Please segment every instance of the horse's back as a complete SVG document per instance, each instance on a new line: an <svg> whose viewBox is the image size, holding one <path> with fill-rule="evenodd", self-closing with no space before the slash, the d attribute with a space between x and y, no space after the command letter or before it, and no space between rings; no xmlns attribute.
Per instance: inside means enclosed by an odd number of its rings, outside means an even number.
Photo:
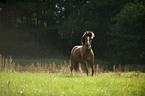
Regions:
<svg viewBox="0 0 145 96"><path fill-rule="evenodd" d="M82 46L74 46L71 51L71 54L75 51L80 49Z"/></svg>

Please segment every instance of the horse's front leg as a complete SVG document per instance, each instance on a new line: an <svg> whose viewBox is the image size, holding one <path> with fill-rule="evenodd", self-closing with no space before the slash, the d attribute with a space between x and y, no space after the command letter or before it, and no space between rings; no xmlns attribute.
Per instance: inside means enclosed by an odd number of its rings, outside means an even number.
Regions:
<svg viewBox="0 0 145 96"><path fill-rule="evenodd" d="M95 70L94 61L95 60L91 60L87 62L91 65L92 73L92 77L93 75Z"/></svg>
<svg viewBox="0 0 145 96"><path fill-rule="evenodd" d="M84 64L85 72L86 70L86 74L88 77L88 69L87 62L82 63Z"/></svg>
<svg viewBox="0 0 145 96"><path fill-rule="evenodd" d="M93 76L95 69L94 65L94 61L93 60L90 62L92 71L92 76Z"/></svg>

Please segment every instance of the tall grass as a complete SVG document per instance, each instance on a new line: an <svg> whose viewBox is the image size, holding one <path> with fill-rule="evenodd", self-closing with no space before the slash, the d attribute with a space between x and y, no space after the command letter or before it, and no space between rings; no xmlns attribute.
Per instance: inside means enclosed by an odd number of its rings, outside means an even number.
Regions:
<svg viewBox="0 0 145 96"><path fill-rule="evenodd" d="M29 62L26 62L27 61L29 60L17 59L21 61L20 62L24 61L23 63L23 64L16 63L15 64L16 60L13 60L11 57L7 58L6 58L1 55L0 56L0 71L9 72L30 72L34 73L35 72L42 73L46 72L44 73L60 73L58 72L69 73L70 71L70 62L64 61L62 63L62 60L58 60L58 61L55 59L45 60L37 60L34 62L35 61L31 59ZM45 62L46 60L47 62L47 63ZM57 62L55 63L54 61L55 61ZM60 64L58 64L59 61ZM26 63L25 65L24 62ZM52 60L53 60L54 60L53 62ZM61 64L60 62L61 61Z"/></svg>
<svg viewBox="0 0 145 96"><path fill-rule="evenodd" d="M0 71L9 72L31 72L35 73L33 72L44 73L60 73L69 74L70 72L70 68L71 64L69 63L72 63L68 60L62 59L27 59L23 58L25 59L20 58L16 59L12 59L12 57L6 58L4 56L0 55ZM134 65L130 66L130 65L121 66L121 64L118 64L118 66L114 65L112 67L113 70L108 70L104 68L105 67L100 65L102 64L95 64L95 74L99 74L101 73L108 72L112 71L118 74L122 73L120 72L125 72L134 71L138 72L138 73L143 71L145 69L145 65ZM91 69L89 66L89 73L91 73Z"/></svg>
<svg viewBox="0 0 145 96"><path fill-rule="evenodd" d="M12 59L11 56L8 58L4 58L1 54L0 57L0 71L5 71L6 72L10 71L11 72L15 70L15 68L14 70L15 64Z"/></svg>

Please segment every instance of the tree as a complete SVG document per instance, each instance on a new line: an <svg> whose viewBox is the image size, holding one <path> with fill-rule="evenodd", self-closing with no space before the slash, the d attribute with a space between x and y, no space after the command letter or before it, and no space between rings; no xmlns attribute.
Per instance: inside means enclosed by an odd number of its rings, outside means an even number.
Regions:
<svg viewBox="0 0 145 96"><path fill-rule="evenodd" d="M114 63L132 64L143 64L145 63L144 59L145 61L145 7L143 2L136 2L134 3L125 4L127 5L121 10L122 11L118 14L112 19L114 23L110 28L111 28L111 32L109 33L111 38L110 37L110 42L108 43L110 48L111 54L110 58L111 57L114 58Z"/></svg>

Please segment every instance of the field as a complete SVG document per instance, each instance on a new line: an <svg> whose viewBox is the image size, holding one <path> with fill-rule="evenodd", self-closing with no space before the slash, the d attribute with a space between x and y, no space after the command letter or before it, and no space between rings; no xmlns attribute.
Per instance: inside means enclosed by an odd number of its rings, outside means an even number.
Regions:
<svg viewBox="0 0 145 96"><path fill-rule="evenodd" d="M103 95L112 96L144 96L145 92L145 74L141 72L139 76L135 75L138 73L132 72L126 73L122 73L118 75L112 72L108 73L99 74L96 76L91 77L91 76L88 77L84 75L85 76L75 75L73 76L61 74L57 73L58 74L44 73L28 73L10 72L1 72L0 75L0 92L1 96L75 96L73 95L82 96L105 96Z"/></svg>
<svg viewBox="0 0 145 96"><path fill-rule="evenodd" d="M31 59L27 61L27 59L20 59L14 60L11 58L6 58L0 57L0 96L105 96L103 95L110 96L144 96L145 92L145 74L140 71L141 68L139 67L134 71L130 71L130 69L126 67L122 67L120 64L118 68L114 65L113 67L113 72L111 71L103 70L103 67L98 65L97 63L96 70L94 77L90 76L87 77L85 73L81 74L76 73L74 72L73 76L71 76L70 71L70 63L71 62L57 59L46 60L38 59L40 60ZM89 71L91 71L90 68ZM14 62L16 61L17 63Z"/></svg>

